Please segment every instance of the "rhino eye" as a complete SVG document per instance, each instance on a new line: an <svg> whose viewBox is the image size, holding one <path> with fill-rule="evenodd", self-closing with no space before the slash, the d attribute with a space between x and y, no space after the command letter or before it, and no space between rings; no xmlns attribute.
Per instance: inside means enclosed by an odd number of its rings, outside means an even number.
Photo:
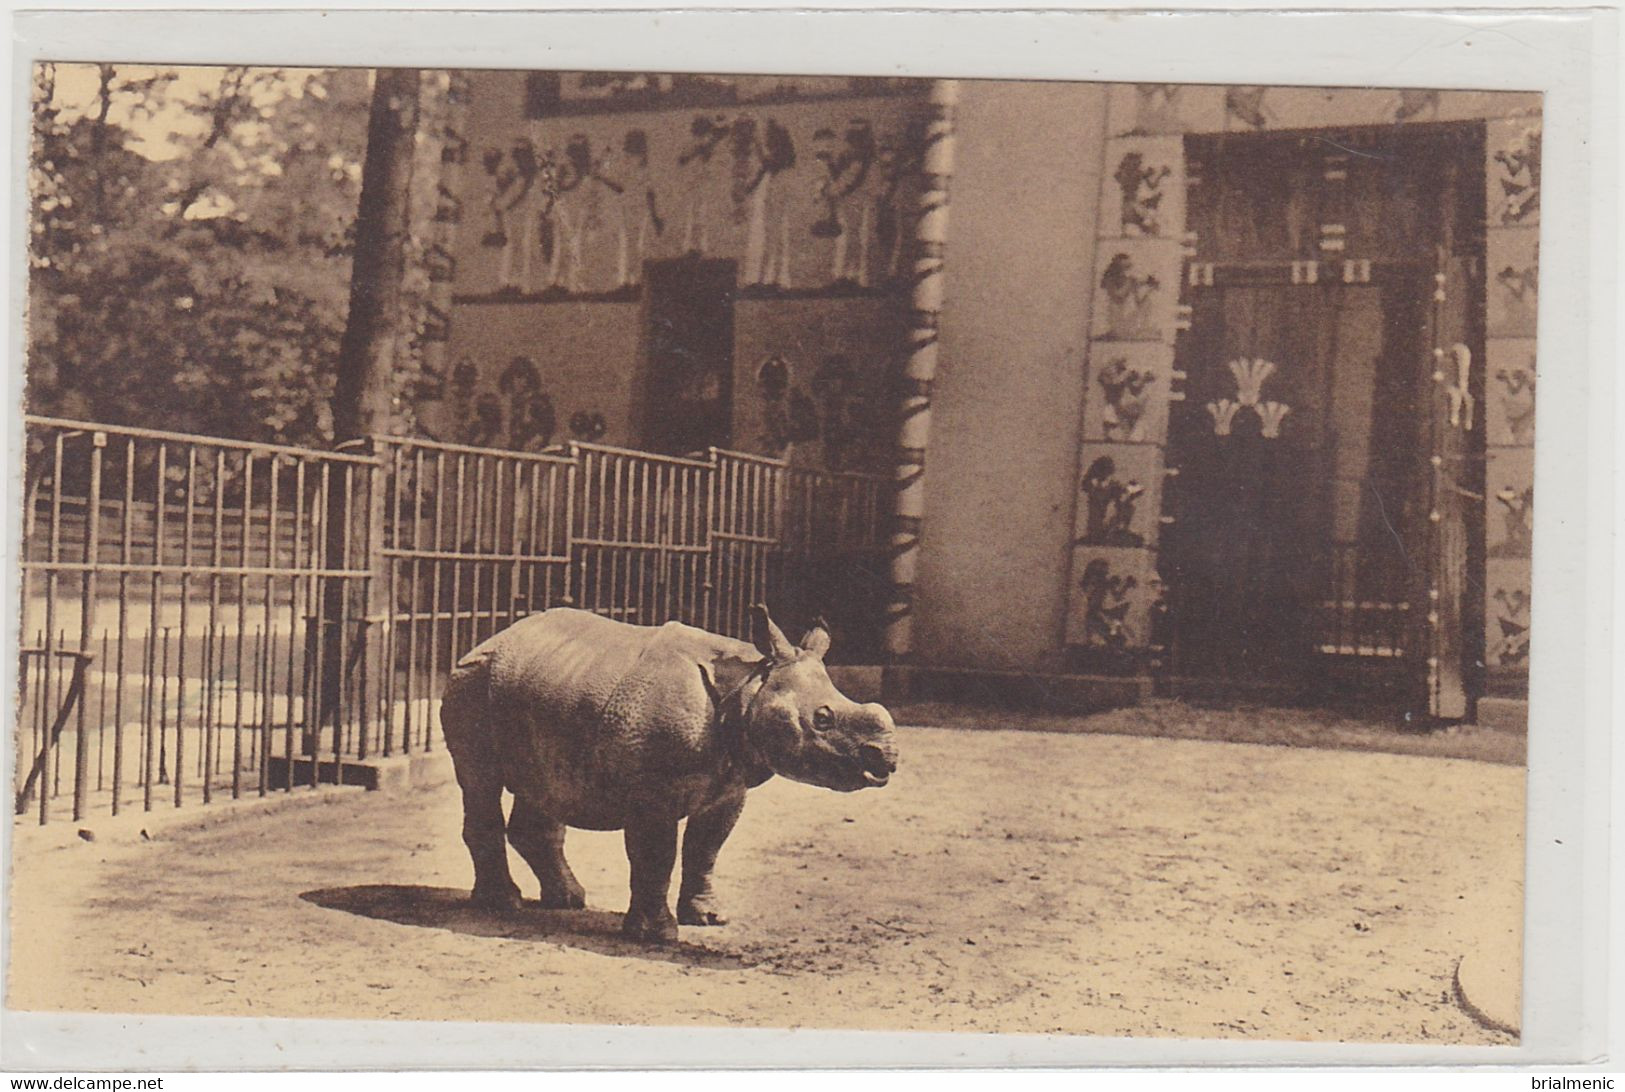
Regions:
<svg viewBox="0 0 1625 1092"><path fill-rule="evenodd" d="M813 720L814 728L818 731L823 732L829 730L833 725L834 719L832 710L826 705L815 710Z"/></svg>

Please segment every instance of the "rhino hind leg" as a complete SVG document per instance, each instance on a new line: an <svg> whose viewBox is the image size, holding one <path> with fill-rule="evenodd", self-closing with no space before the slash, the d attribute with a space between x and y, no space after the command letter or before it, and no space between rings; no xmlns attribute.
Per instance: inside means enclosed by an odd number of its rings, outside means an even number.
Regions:
<svg viewBox="0 0 1625 1092"><path fill-rule="evenodd" d="M507 829L508 839L535 874L541 886L540 904L546 909L580 909L586 906L584 889L572 872L563 853L566 826L551 819L528 797L516 796Z"/></svg>
<svg viewBox="0 0 1625 1092"><path fill-rule="evenodd" d="M478 907L508 911L519 909L523 901L508 869L506 825L502 804L503 784L487 730L487 679L483 662L471 653L453 673L443 698L440 714L442 729L462 794L464 818L461 836L471 856L475 877L471 901Z"/></svg>
<svg viewBox="0 0 1625 1092"><path fill-rule="evenodd" d="M630 905L623 922L623 933L631 939L661 942L677 940L677 923L667 903L672 869L675 863L677 847L677 819L644 818L625 826L625 840L630 866L631 896Z"/></svg>
<svg viewBox="0 0 1625 1092"><path fill-rule="evenodd" d="M734 827L743 809L746 796L741 792L725 798L709 808L690 816L683 836L682 849L682 870L677 909L677 920L682 925L713 926L726 924L727 919L719 907L712 888L711 875L720 849Z"/></svg>
<svg viewBox="0 0 1625 1092"><path fill-rule="evenodd" d="M464 803L463 839L471 857L475 874L472 902L479 907L506 911L519 909L522 904L520 893L509 872L500 780L467 774L460 767L457 772Z"/></svg>

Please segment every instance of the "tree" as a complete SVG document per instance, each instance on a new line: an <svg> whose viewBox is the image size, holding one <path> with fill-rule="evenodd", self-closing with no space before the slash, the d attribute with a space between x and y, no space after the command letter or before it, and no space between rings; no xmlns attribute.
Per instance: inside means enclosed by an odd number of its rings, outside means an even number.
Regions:
<svg viewBox="0 0 1625 1092"><path fill-rule="evenodd" d="M390 420L397 347L408 341L401 298L408 248L421 78L417 69L387 69L378 71L373 87L350 282L348 319L339 351L333 410L334 437L340 444L367 440L383 431ZM318 724L331 718L335 733L341 732L345 716L344 694L353 665L358 665L362 681L380 679L384 670L379 642L370 639L369 625L391 606L382 579L373 579L361 591L338 579L325 582L322 610L322 690ZM327 495L327 557L351 568L364 563L376 573L384 529L384 491L337 488ZM360 542L373 554L365 559L346 555ZM345 627L346 618L361 620L353 635ZM359 701L361 717L367 717L366 700ZM314 754L314 736L306 739Z"/></svg>
<svg viewBox="0 0 1625 1092"><path fill-rule="evenodd" d="M367 73L355 70L222 69L200 93L198 70L146 70L106 65L69 74L67 66L43 66L37 73L30 175L32 207L26 404L31 412L132 424L159 421L179 430L311 445L331 439L330 401L344 323L365 122ZM58 89L58 75L94 76L89 101L72 104ZM171 133L167 141L153 142L153 129Z"/></svg>
<svg viewBox="0 0 1625 1092"><path fill-rule="evenodd" d="M349 317L339 352L333 412L335 438L342 442L374 436L391 417L392 378L397 348L408 340L403 330L402 293L410 218L421 78L417 69L380 69L374 85L355 237L356 242L350 282Z"/></svg>

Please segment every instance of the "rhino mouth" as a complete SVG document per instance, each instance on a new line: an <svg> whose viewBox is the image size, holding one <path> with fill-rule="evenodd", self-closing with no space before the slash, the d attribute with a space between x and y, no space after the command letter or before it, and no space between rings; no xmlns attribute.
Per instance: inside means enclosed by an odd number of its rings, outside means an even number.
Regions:
<svg viewBox="0 0 1625 1092"><path fill-rule="evenodd" d="M868 744L861 748L858 757L859 771L864 787L883 787L888 783L890 775L895 769L895 763L883 749L873 744Z"/></svg>

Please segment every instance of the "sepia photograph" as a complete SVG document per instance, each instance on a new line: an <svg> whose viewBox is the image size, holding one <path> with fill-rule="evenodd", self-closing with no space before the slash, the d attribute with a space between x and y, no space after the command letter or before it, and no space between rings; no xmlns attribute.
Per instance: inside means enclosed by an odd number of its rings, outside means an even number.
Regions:
<svg viewBox="0 0 1625 1092"><path fill-rule="evenodd" d="M113 59L30 66L23 403L16 411L19 587L6 1009L29 1013L859 1031L1516 1047L1522 1028L1543 98L1539 90L529 69L168 65Z"/></svg>

